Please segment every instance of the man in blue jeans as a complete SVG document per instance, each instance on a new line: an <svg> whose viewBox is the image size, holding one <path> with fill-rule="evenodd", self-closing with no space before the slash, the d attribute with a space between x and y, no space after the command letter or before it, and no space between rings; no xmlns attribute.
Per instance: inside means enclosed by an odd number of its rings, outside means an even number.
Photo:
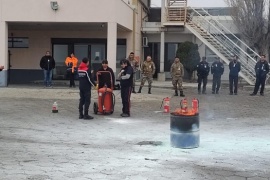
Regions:
<svg viewBox="0 0 270 180"><path fill-rule="evenodd" d="M44 83L45 87L51 87L52 85L52 71L55 67L55 61L53 57L51 56L49 51L47 51L45 55L45 56L42 57L40 61L40 66L42 70L43 68L44 74Z"/></svg>

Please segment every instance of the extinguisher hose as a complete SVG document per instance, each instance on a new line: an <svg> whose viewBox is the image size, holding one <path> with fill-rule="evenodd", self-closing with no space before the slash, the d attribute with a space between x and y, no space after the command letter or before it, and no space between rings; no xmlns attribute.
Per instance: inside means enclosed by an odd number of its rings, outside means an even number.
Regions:
<svg viewBox="0 0 270 180"><path fill-rule="evenodd" d="M161 103L160 109L161 109L165 98L164 98Z"/></svg>
<svg viewBox="0 0 270 180"><path fill-rule="evenodd" d="M115 97L114 93L111 93L112 99L112 113L114 111L115 103Z"/></svg>

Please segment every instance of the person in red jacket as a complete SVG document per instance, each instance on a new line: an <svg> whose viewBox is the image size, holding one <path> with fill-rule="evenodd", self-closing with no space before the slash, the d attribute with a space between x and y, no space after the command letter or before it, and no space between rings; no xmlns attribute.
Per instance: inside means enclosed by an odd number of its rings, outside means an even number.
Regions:
<svg viewBox="0 0 270 180"><path fill-rule="evenodd" d="M78 69L79 81L80 96L79 109L79 119L89 120L94 118L88 114L89 108L91 101L91 88L92 86L96 86L96 84L92 78L91 74L91 70L89 68L89 59L87 58L83 58L81 64L80 64Z"/></svg>

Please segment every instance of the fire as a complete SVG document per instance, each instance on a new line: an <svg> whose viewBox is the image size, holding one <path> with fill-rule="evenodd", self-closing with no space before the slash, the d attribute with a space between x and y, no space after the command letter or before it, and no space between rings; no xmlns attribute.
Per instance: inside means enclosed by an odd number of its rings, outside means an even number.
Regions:
<svg viewBox="0 0 270 180"><path fill-rule="evenodd" d="M177 108L173 113L173 114L178 115L190 116L194 116L196 113L197 112L193 109L190 109L184 110L180 108Z"/></svg>

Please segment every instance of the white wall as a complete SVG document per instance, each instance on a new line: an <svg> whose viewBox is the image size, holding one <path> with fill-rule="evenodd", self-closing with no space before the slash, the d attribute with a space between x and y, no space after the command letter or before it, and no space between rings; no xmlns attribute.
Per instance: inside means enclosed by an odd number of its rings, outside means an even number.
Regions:
<svg viewBox="0 0 270 180"><path fill-rule="evenodd" d="M58 0L59 9L55 11L51 9L50 0L0 0L0 4L2 5L1 12L1 21L16 22L117 22L123 26L131 30L132 28L132 9L122 1L118 0Z"/></svg>

